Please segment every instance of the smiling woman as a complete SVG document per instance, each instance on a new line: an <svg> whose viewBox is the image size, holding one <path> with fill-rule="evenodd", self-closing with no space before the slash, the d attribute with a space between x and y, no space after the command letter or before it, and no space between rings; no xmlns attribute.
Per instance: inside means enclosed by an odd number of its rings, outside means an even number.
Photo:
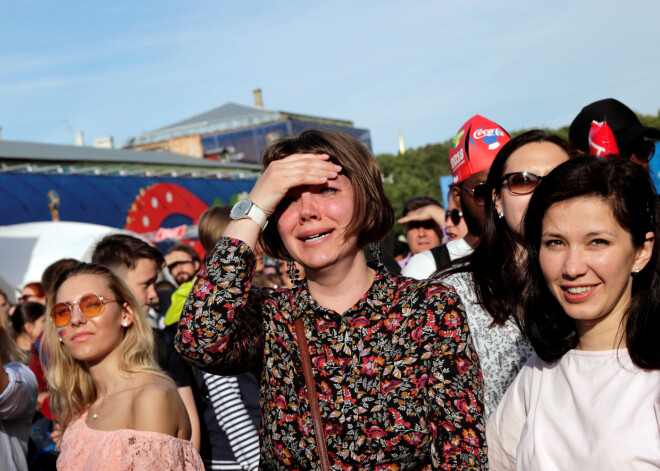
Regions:
<svg viewBox="0 0 660 471"><path fill-rule="evenodd" d="M177 349L198 367L215 374L233 374L261 369L261 469L329 469L329 462L336 469L484 469L485 463L482 381L460 301L454 292L438 281L417 281L386 272L380 260L368 265L363 248L386 235L393 223L393 209L384 194L376 162L364 146L349 136L333 132L307 131L300 136L271 143L264 155L265 170L247 199L233 208L229 225L196 280L180 320ZM304 269L305 279L296 279L292 289L254 288L250 282L255 263L253 252L261 233L264 250L272 257L297 263Z"/></svg>
<svg viewBox="0 0 660 471"><path fill-rule="evenodd" d="M153 334L137 301L125 284L108 267L92 264L80 264L60 274L52 289L53 297L48 306L50 318L46 326L43 348L48 355L47 374L51 392L51 407L63 432L58 468L70 470L89 469L146 469L167 470L171 469L202 470L204 465L189 439L191 431L187 413L174 384L156 365L153 356Z"/></svg>
<svg viewBox="0 0 660 471"><path fill-rule="evenodd" d="M580 469L587 470L620 469L633 470L660 469L660 353L657 342L660 331L660 278L657 241L659 214L656 192L646 171L628 160L616 158L605 160L584 156L562 164L543 179L532 196L524 223L528 260L523 270L527 287L523 324L537 355L533 355L510 387L488 425L489 458L492 469Z"/></svg>

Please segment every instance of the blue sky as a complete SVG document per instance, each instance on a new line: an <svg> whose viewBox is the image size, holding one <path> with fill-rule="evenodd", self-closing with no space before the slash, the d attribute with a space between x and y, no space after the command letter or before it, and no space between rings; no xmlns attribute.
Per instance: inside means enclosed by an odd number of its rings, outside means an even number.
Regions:
<svg viewBox="0 0 660 471"><path fill-rule="evenodd" d="M352 120L356 126L371 129L374 152L397 152L399 127L407 148L448 140L470 116L479 113L510 129L566 126L585 104L606 97L616 97L638 112L657 115L660 105L660 58L658 33L659 1L466 1L288 1L154 0L99 2L28 0L4 1L0 16L0 118L3 140L73 144L73 131L82 130L89 146L96 137L111 134L119 147L131 136L175 122L229 102L253 105L252 90L262 88L266 109Z"/></svg>

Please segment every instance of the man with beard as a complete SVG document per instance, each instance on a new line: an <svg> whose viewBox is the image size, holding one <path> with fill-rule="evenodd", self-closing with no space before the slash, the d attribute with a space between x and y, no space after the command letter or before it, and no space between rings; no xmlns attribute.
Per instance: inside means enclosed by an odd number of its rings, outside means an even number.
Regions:
<svg viewBox="0 0 660 471"><path fill-rule="evenodd" d="M192 280L196 273L198 272L201 265L200 258L195 249L188 245L184 244L179 244L170 248L165 256L165 263L170 273L178 285L181 285Z"/></svg>
<svg viewBox="0 0 660 471"><path fill-rule="evenodd" d="M490 197L487 193L485 185L489 169L499 150L510 138L506 131L499 125L479 115L475 115L463 125L450 145L449 160L453 179L452 196L458 210L462 213L468 232L462 239L456 239L430 250L425 251L412 257L403 272L403 275L418 279L427 279L436 271L452 261L470 254L479 241L483 229L484 221L483 207L485 198Z"/></svg>

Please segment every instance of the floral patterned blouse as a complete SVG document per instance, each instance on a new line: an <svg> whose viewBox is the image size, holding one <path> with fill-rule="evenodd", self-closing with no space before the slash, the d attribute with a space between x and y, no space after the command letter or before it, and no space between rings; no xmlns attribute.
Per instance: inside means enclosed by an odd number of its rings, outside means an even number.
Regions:
<svg viewBox="0 0 660 471"><path fill-rule="evenodd" d="M485 428L483 414L483 382L460 300L453 290L439 282L428 280L419 281L387 273L380 264L371 288L354 306L342 314L319 306L312 298L303 280L293 290L250 288L255 259L249 247L237 239L221 238L196 280L184 308L175 345L184 356L203 370L218 374L239 374L262 364L261 390L262 416L260 435L262 469L318 469L314 432L294 325L294 320L303 315L329 457L333 469L422 470L476 470L486 468Z"/></svg>

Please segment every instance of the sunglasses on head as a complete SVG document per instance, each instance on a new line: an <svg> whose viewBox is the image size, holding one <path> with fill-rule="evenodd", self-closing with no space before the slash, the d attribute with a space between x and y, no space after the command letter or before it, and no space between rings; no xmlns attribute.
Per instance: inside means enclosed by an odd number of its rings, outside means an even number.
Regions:
<svg viewBox="0 0 660 471"><path fill-rule="evenodd" d="M445 222L450 219L451 221L455 226L459 224L462 217L462 212L457 209L452 209L445 212Z"/></svg>
<svg viewBox="0 0 660 471"><path fill-rule="evenodd" d="M543 177L527 172L514 172L503 175L503 186L505 183L507 187L512 194L521 195L526 195L533 192L541 181Z"/></svg>
<svg viewBox="0 0 660 471"><path fill-rule="evenodd" d="M628 146L622 153L627 157L635 155L639 161L646 162L652 159L655 153L655 144L654 142L641 139Z"/></svg>
<svg viewBox="0 0 660 471"><path fill-rule="evenodd" d="M475 204L480 206L484 205L485 200L488 196L489 191L488 190L486 183L482 182L476 185L476 186L472 188L468 188L463 185L459 185L459 187L468 192L470 192L470 195L473 199Z"/></svg>
<svg viewBox="0 0 660 471"><path fill-rule="evenodd" d="M106 299L94 293L88 293L82 295L79 300L69 303L65 302L61 302L54 305L51 310L50 315L52 322L58 327L63 327L69 324L72 314L73 307L77 304L82 314L88 318L98 317L104 310L104 305L111 302L119 302L118 300Z"/></svg>

